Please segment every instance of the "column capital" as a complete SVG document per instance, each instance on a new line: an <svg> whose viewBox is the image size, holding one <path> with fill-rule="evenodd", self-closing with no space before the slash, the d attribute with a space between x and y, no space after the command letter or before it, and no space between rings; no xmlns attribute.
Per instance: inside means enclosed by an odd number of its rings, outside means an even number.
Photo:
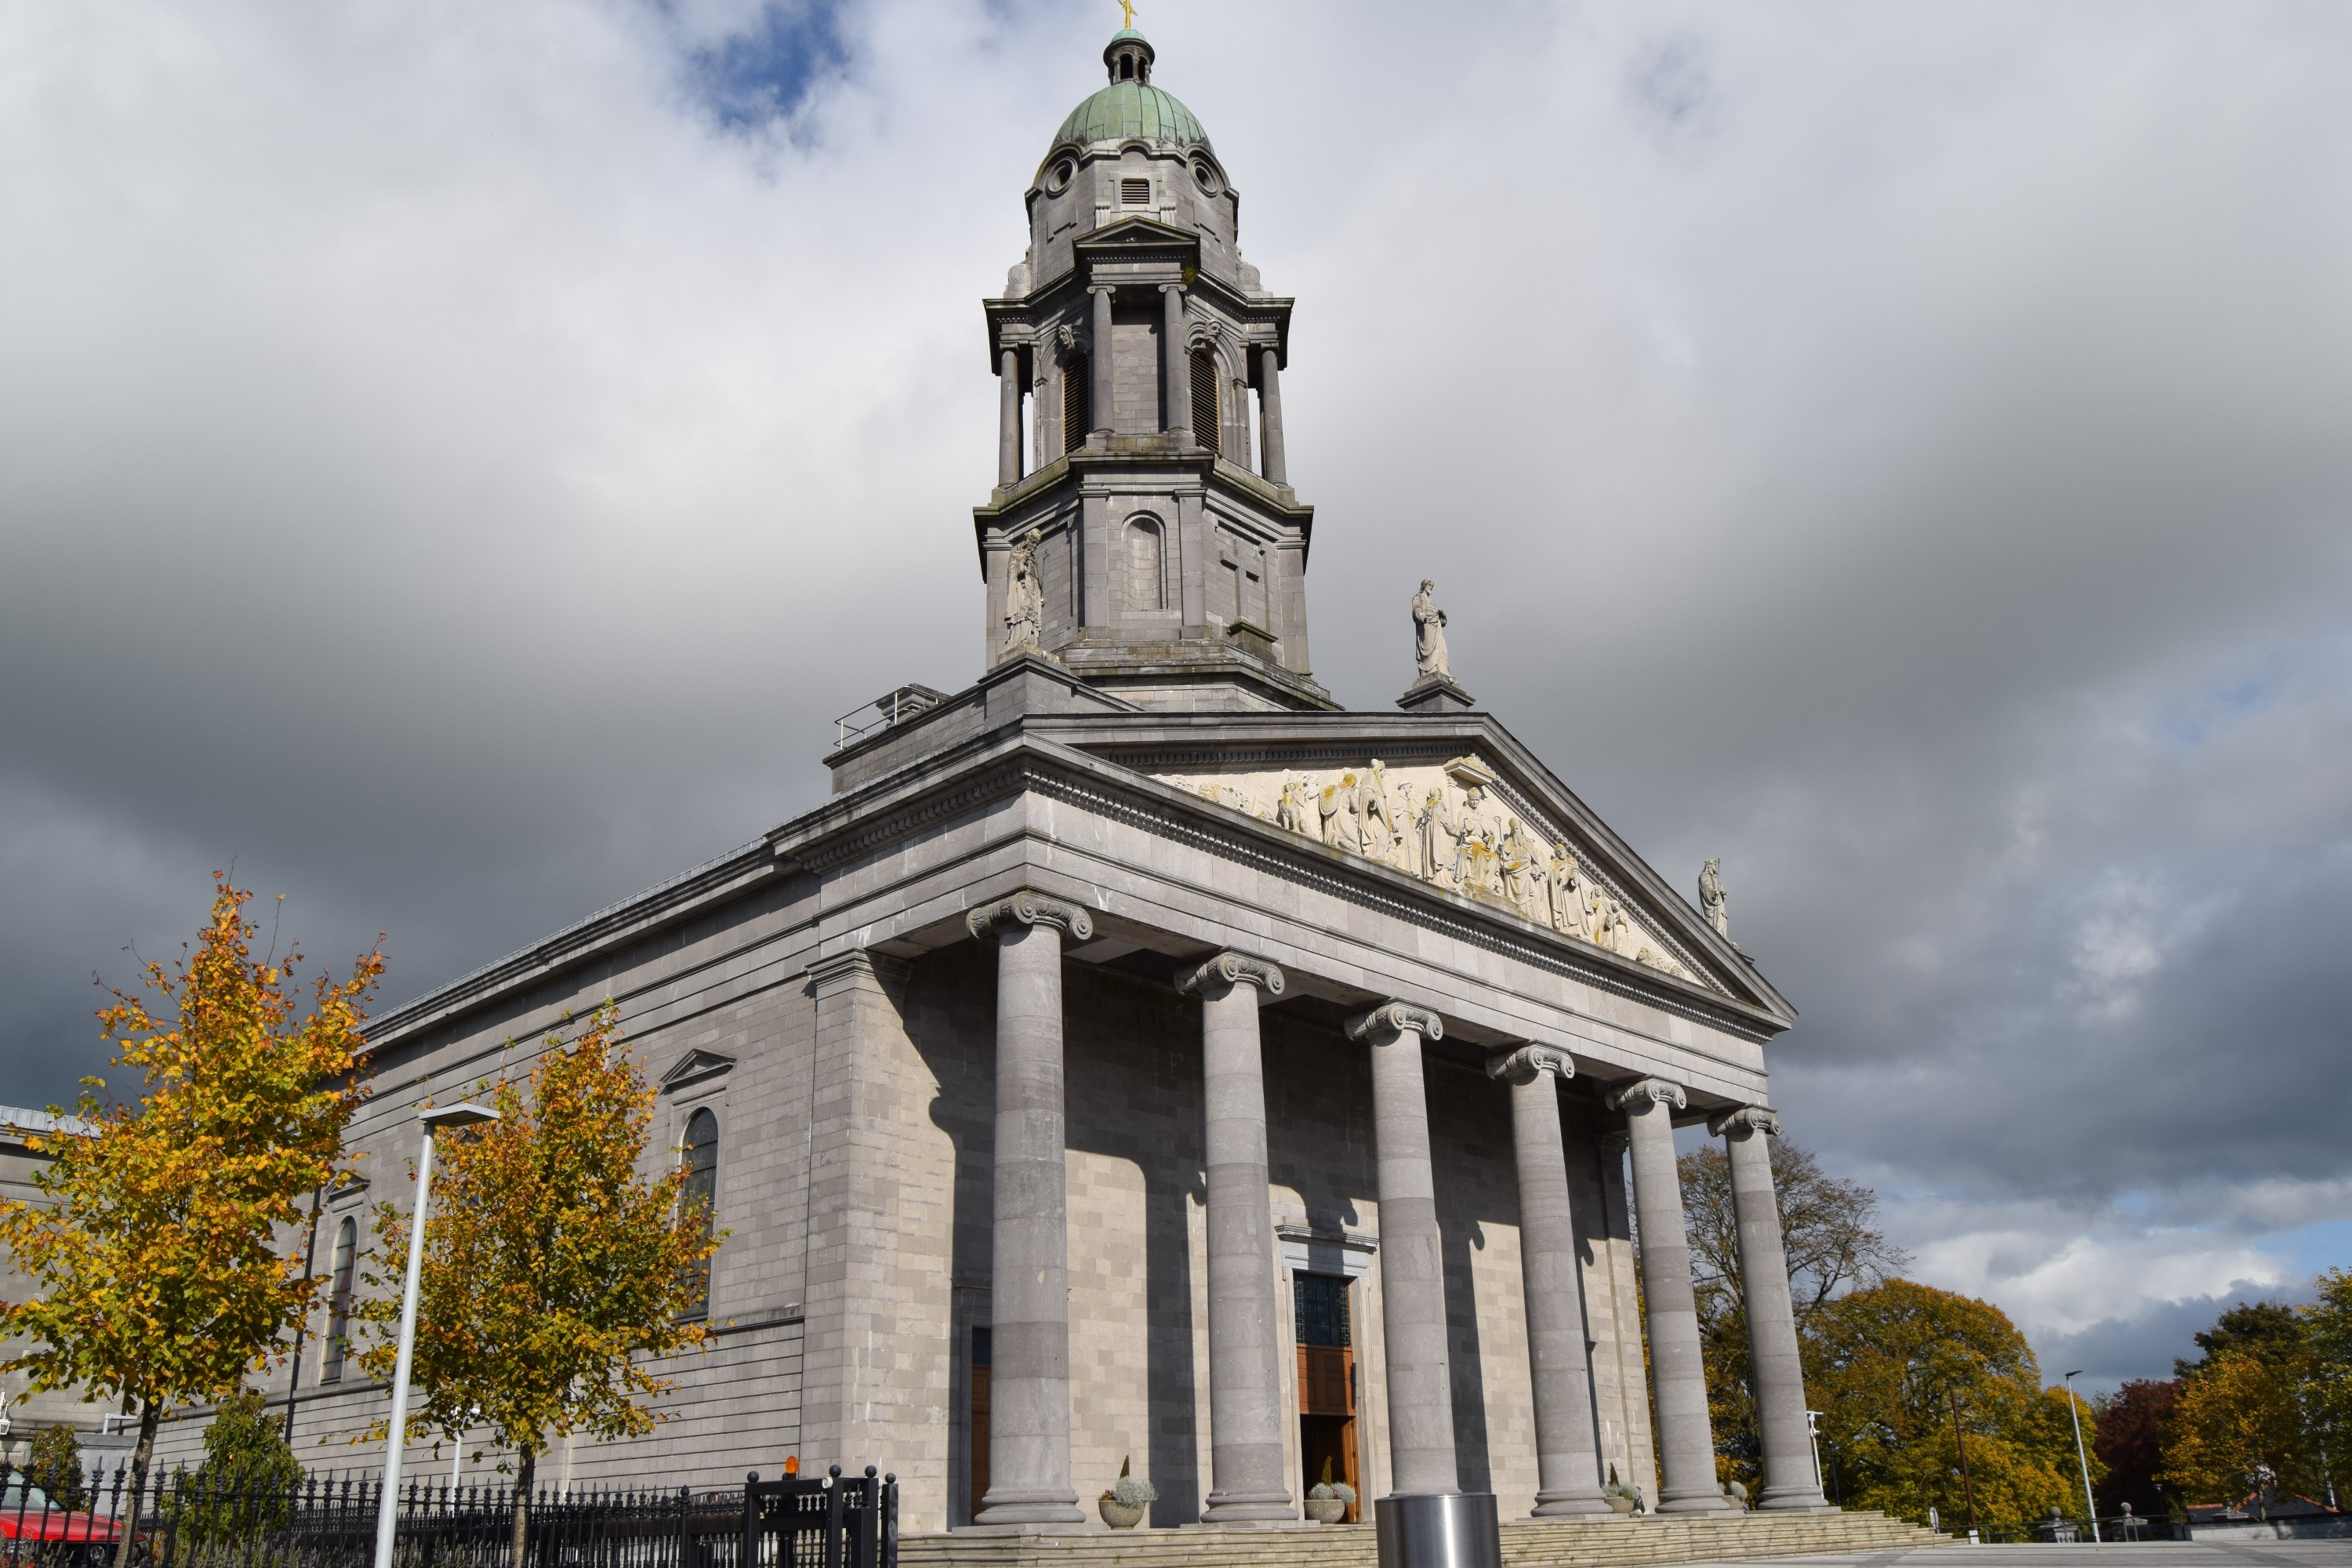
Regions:
<svg viewBox="0 0 2352 1568"><path fill-rule="evenodd" d="M1252 984L1268 995L1280 995L1286 983L1281 968L1267 960L1228 950L1179 974L1177 988L1181 993L1194 994L1221 985Z"/></svg>
<svg viewBox="0 0 2352 1568"><path fill-rule="evenodd" d="M1781 1135L1781 1128L1776 1114L1768 1109L1751 1106L1738 1108L1711 1116L1707 1125L1711 1135L1746 1137L1755 1132L1777 1137Z"/></svg>
<svg viewBox="0 0 2352 1568"><path fill-rule="evenodd" d="M1406 1032L1416 1033L1425 1039L1433 1041L1443 1038L1443 1021L1435 1012L1393 999L1348 1021L1345 1026L1349 1038L1379 1046L1390 1044Z"/></svg>
<svg viewBox="0 0 2352 1568"><path fill-rule="evenodd" d="M1157 286L1162 294L1175 293L1181 295L1185 291L1185 285L1180 281L1174 282L1162 282Z"/></svg>
<svg viewBox="0 0 2352 1568"><path fill-rule="evenodd" d="M1087 291L1091 295L1110 295L1115 293L1116 284L1105 282L1090 282L1087 287Z"/></svg>
<svg viewBox="0 0 2352 1568"><path fill-rule="evenodd" d="M1573 1063L1567 1052L1553 1047L1530 1044L1491 1056L1486 1066L1489 1078L1507 1079L1515 1084L1527 1084L1547 1072L1563 1081L1575 1076Z"/></svg>
<svg viewBox="0 0 2352 1568"><path fill-rule="evenodd" d="M1001 933L1011 922L1029 926L1043 924L1054 926L1080 941L1092 937L1094 927L1091 917L1086 910L1024 889L1000 900L967 912L966 922L974 938L985 939Z"/></svg>
<svg viewBox="0 0 2352 1568"><path fill-rule="evenodd" d="M1628 1110L1643 1109L1642 1101L1668 1106L1676 1110L1687 1109L1687 1097L1682 1087L1668 1080L1656 1078L1643 1078L1612 1090L1603 1102L1611 1110Z"/></svg>

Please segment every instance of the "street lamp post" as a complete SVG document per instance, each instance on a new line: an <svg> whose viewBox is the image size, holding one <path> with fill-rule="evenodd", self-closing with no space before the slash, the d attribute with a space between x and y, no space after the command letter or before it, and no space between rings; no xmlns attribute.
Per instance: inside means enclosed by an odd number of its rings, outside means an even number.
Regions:
<svg viewBox="0 0 2352 1568"><path fill-rule="evenodd" d="M393 1568L398 1512L397 1492L405 1434L408 1384L412 1364L435 1133L498 1120L498 1111L471 1102L417 1113L424 1130L407 1261L377 1532L374 1568Z"/></svg>
<svg viewBox="0 0 2352 1568"><path fill-rule="evenodd" d="M2069 1397L2070 1418L2073 1422L2080 1468L2085 1494L2086 1511L2094 1543L2099 1543L2101 1540L2086 1458L2080 1427L2079 1414L2073 1387L2073 1379L2081 1374L2081 1368L2063 1374Z"/></svg>

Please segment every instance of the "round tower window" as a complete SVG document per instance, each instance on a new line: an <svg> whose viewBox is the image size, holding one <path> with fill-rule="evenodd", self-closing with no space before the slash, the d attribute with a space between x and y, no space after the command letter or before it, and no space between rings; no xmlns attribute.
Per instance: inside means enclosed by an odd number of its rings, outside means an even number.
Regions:
<svg viewBox="0 0 2352 1568"><path fill-rule="evenodd" d="M1196 184L1204 194L1216 194L1221 183L1215 168L1204 160L1193 163L1192 171Z"/></svg>
<svg viewBox="0 0 2352 1568"><path fill-rule="evenodd" d="M1048 171L1046 184L1048 190L1057 194L1067 187L1075 174L1074 165L1066 159L1054 163Z"/></svg>

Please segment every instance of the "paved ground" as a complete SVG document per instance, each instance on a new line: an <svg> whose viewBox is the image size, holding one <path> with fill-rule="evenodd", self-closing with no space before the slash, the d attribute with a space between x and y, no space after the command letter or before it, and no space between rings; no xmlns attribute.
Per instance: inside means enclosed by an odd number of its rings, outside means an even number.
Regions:
<svg viewBox="0 0 2352 1568"><path fill-rule="evenodd" d="M1752 1560L1756 1568L2352 1568L2352 1540L2300 1542L2208 1542L2114 1544L1954 1545L1846 1554L1785 1557Z"/></svg>

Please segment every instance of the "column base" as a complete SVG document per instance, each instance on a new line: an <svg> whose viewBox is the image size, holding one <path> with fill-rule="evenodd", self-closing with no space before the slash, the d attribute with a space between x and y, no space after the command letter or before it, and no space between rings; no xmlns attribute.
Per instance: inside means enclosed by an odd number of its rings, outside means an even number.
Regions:
<svg viewBox="0 0 2352 1568"><path fill-rule="evenodd" d="M1757 1505L1758 1511L1828 1512L1842 1511L1830 1502L1818 1490L1811 1489L1790 1489L1785 1492L1777 1492L1768 1485Z"/></svg>
<svg viewBox="0 0 2352 1568"><path fill-rule="evenodd" d="M1254 1493L1211 1494L1199 1522L1204 1525L1251 1525L1306 1522L1286 1491Z"/></svg>
<svg viewBox="0 0 2352 1568"><path fill-rule="evenodd" d="M1010 1523L976 1523L952 1527L949 1532L955 1536L1002 1537L1058 1536L1096 1533L1108 1534L1108 1527L1097 1520L1088 1521L1082 1518L1075 1521Z"/></svg>
<svg viewBox="0 0 2352 1568"><path fill-rule="evenodd" d="M1657 1511L1661 1513L1680 1514L1717 1512L1733 1510L1738 1506L1720 1491L1697 1492L1667 1490L1662 1493Z"/></svg>
<svg viewBox="0 0 2352 1568"><path fill-rule="evenodd" d="M1549 1518L1604 1516L1615 1517L1615 1512L1597 1488L1553 1492L1538 1492L1529 1518Z"/></svg>
<svg viewBox="0 0 2352 1568"><path fill-rule="evenodd" d="M1054 1526L1107 1528L1077 1508L1076 1497L1068 1494L999 1492L992 1489L971 1528Z"/></svg>

